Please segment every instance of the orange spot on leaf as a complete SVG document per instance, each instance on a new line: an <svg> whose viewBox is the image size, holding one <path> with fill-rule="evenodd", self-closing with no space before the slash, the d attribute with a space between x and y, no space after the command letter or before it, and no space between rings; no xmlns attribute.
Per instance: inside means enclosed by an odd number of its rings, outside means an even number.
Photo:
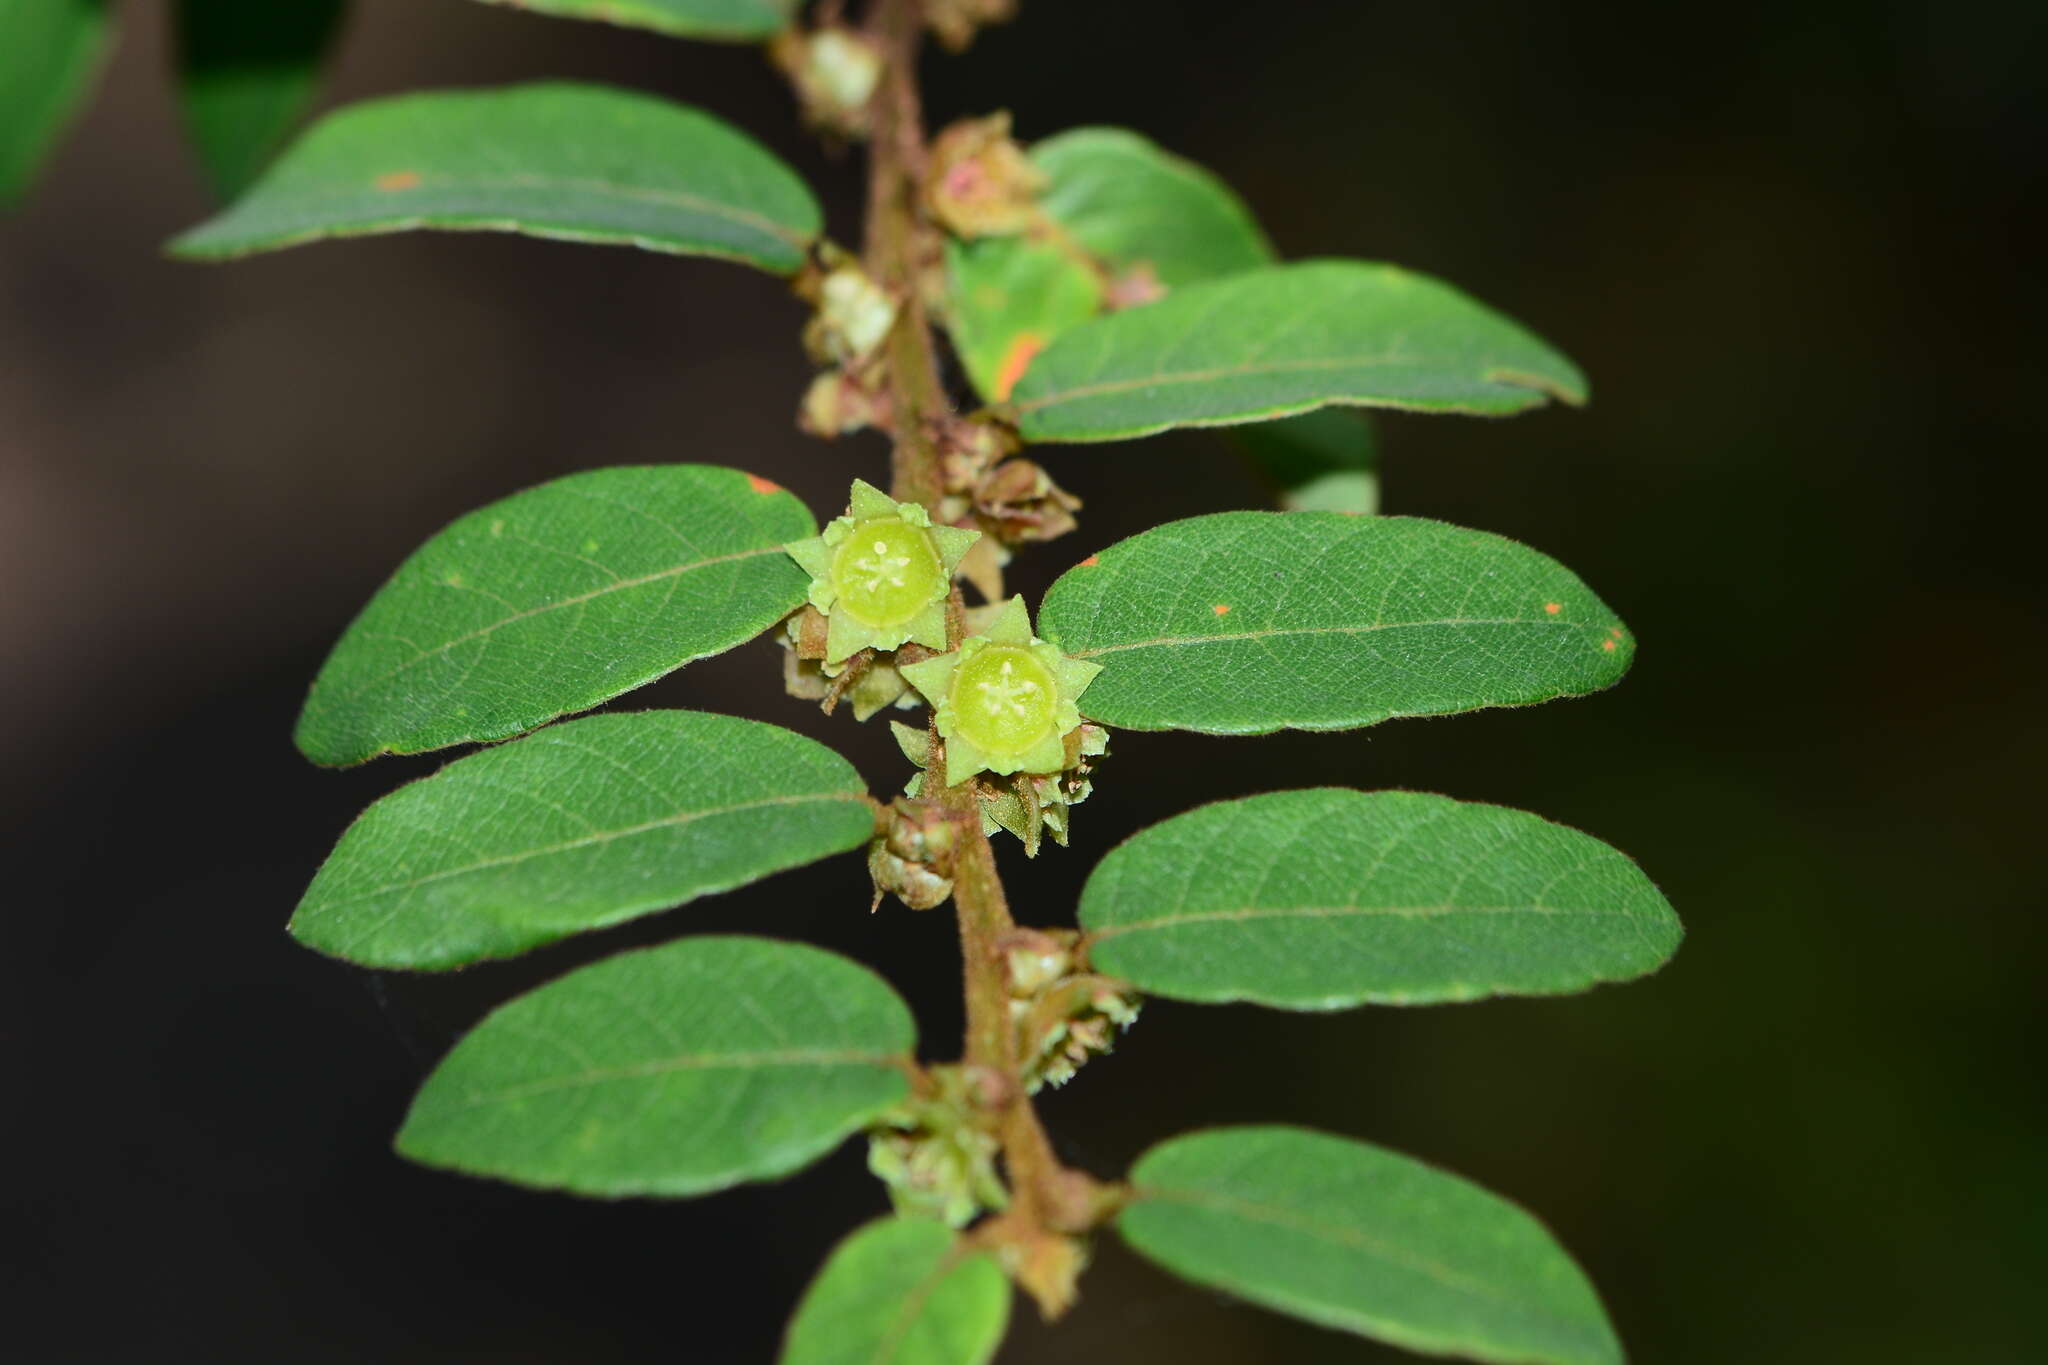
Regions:
<svg viewBox="0 0 2048 1365"><path fill-rule="evenodd" d="M1223 616L1228 614L1231 608L1228 604L1218 603L1213 606L1212 611L1219 617Z"/></svg>
<svg viewBox="0 0 2048 1365"><path fill-rule="evenodd" d="M1616 640L1610 639L1603 641L1602 647L1604 652L1614 652L1617 647Z"/></svg>
<svg viewBox="0 0 2048 1365"><path fill-rule="evenodd" d="M1544 605L1544 609L1547 614L1554 616L1560 613L1562 609L1561 604L1556 602L1548 602Z"/></svg>
<svg viewBox="0 0 2048 1365"><path fill-rule="evenodd" d="M1034 333L1019 334L1005 354L993 382L994 396L997 401L1006 401L1032 361L1047 345L1046 339Z"/></svg>
<svg viewBox="0 0 2048 1365"><path fill-rule="evenodd" d="M375 179L375 189L386 192L403 191L418 187L422 182L422 177L418 172L409 170L389 173Z"/></svg>
<svg viewBox="0 0 2048 1365"><path fill-rule="evenodd" d="M750 486L756 493L765 495L782 491L781 486L772 481L750 473L745 476Z"/></svg>
<svg viewBox="0 0 2048 1365"><path fill-rule="evenodd" d="M1076 567L1092 567L1099 564L1099 555L1095 554L1091 554L1079 563Z"/></svg>

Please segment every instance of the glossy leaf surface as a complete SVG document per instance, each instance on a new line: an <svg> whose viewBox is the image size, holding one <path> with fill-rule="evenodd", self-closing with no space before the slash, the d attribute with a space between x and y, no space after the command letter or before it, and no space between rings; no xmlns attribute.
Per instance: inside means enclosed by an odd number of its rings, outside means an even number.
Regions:
<svg viewBox="0 0 2048 1365"><path fill-rule="evenodd" d="M806 1293L789 1328L778 1365L987 1365L1006 1330L1011 1297L1009 1283L991 1252L967 1250L950 1228L935 1220L897 1217L871 1222L840 1243Z"/></svg>
<svg viewBox="0 0 2048 1365"><path fill-rule="evenodd" d="M754 41L766 39L789 25L799 0L486 0L492 3L559 17L599 21L622 26L651 30L673 36L707 40Z"/></svg>
<svg viewBox="0 0 2048 1365"><path fill-rule="evenodd" d="M212 185L223 200L239 194L252 182L312 102L322 63L344 9L343 0L179 0L176 12L180 88L186 124Z"/></svg>
<svg viewBox="0 0 2048 1365"><path fill-rule="evenodd" d="M805 945L742 937L700 937L608 958L519 997L490 1014L442 1060L416 1098L396 1141L399 1152L415 1161L528 1185L600 1196L685 1196L789 1174L823 1154L906 1097L914 1028L908 1009L885 983L857 963Z"/></svg>
<svg viewBox="0 0 2048 1365"><path fill-rule="evenodd" d="M1296 1010L1459 1001L1494 995L1563 993L1652 972L1676 950L1682 931L1667 902L1632 859L1588 835L1520 811L1421 793L1324 788L1274 793L1205 805L1142 831L1099 862L1085 886L1079 912L1093 966L1155 995L1202 1002L1244 1001Z"/></svg>
<svg viewBox="0 0 2048 1365"><path fill-rule="evenodd" d="M0 0L0 208L10 207L23 194L91 88L111 33L110 0Z"/></svg>
<svg viewBox="0 0 2048 1365"><path fill-rule="evenodd" d="M750 475L710 465L610 468L569 476L499 501L454 522L411 556L351 625L321 670L299 721L296 740L309 759L331 766L510 736L645 684L694 659L721 652L754 637L801 604L809 581L781 546L817 531L807 509L789 493Z"/></svg>
<svg viewBox="0 0 2048 1365"><path fill-rule="evenodd" d="M1572 363L1523 328L1435 279L1387 265L1345 261L1318 261L1251 271L1178 289L1157 303L1095 320L1067 332L1034 361L1013 392L1015 418L1027 441L1100 442L1144 435L1174 427L1256 421L1338 404L1500 416L1539 406L1553 397L1576 404L1586 400L1586 384Z"/></svg>
<svg viewBox="0 0 2048 1365"><path fill-rule="evenodd" d="M846 760L810 739L763 723L705 712L653 711L586 717L468 756L377 801L351 826L312 883L290 924L293 935L317 950L371 967L435 970L516 954L577 932L605 927L860 846L873 831L863 783Z"/></svg>
<svg viewBox="0 0 2048 1365"><path fill-rule="evenodd" d="M796 271L820 226L820 210L807 188L787 166L747 136L703 112L649 95L594 85L545 83L490 90L458 90L404 95L356 104L325 117L286 151L250 192L225 212L171 242L172 255L219 260L329 238L422 229L486 230L732 259L784 274Z"/></svg>
<svg viewBox="0 0 2048 1365"><path fill-rule="evenodd" d="M1039 615L1039 632L1069 654L1104 665L1082 703L1088 718L1129 729L1186 729L1222 735L1355 728L1402 716L1435 715L1584 694L1611 685L1627 670L1634 644L1612 612L1567 569L1528 547L1504 538L1423 519L1242 511L1171 522L1114 545L1063 575L1046 595Z"/></svg>
<svg viewBox="0 0 2048 1365"><path fill-rule="evenodd" d="M1118 1230L1137 1250L1183 1278L1322 1325L1425 1352L1524 1365L1619 1365L1621 1348L1590 1283L1544 1227L1524 1210L1460 1178L1368 1144L1292 1128L1243 1126L1192 1133L1152 1148L1131 1171L1137 1197L1118 1217Z"/></svg>

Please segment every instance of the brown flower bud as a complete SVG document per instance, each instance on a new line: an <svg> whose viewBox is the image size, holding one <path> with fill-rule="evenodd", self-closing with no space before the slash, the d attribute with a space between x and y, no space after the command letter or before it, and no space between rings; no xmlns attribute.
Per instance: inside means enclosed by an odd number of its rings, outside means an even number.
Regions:
<svg viewBox="0 0 2048 1365"><path fill-rule="evenodd" d="M985 118L961 121L948 128L934 142L925 191L928 205L937 220L955 235L966 238L1017 233L1031 226L1035 213L1035 197L1048 183L1045 174L1029 161L1021 147L1010 138L1010 115L999 113Z"/></svg>
<svg viewBox="0 0 2048 1365"><path fill-rule="evenodd" d="M1012 458L999 465L980 481L973 494L978 522L994 536L1009 544L1049 540L1073 531L1078 524L1073 514L1083 503L1056 485L1046 471L1033 461Z"/></svg>

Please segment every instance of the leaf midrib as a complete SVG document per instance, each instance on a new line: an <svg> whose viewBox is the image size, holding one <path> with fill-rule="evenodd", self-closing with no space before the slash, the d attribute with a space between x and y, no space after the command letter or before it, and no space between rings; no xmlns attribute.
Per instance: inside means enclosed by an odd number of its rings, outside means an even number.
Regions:
<svg viewBox="0 0 2048 1365"><path fill-rule="evenodd" d="M510 865L668 828L676 828L702 819L754 809L827 801L863 802L864 792L841 790L764 798L720 807L689 811L617 830L602 830L555 844L542 846L435 872L404 882L385 885L349 897L322 902L315 908L324 913L398 893L408 893L430 883Z"/></svg>
<svg viewBox="0 0 2048 1365"><path fill-rule="evenodd" d="M1355 1228L1322 1223L1287 1209L1200 1190L1177 1189L1140 1185L1136 1191L1137 1202L1150 1200L1190 1205L1301 1233L1339 1246L1356 1249L1390 1264L1422 1274L1444 1286L1519 1311L1543 1314L1543 1306L1506 1296L1484 1281L1477 1281L1435 1260L1403 1252L1400 1247L1366 1235Z"/></svg>
<svg viewBox="0 0 2048 1365"><path fill-rule="evenodd" d="M1071 657L1086 658L1134 649L1256 640L1287 636L1333 634L1361 634L1405 628L1437 628L1467 626L1535 626L1603 633L1612 628L1599 623L1570 622L1538 617L1516 618L1461 618L1383 622L1351 626L1275 627L1256 630L1199 635L1160 636L1147 639L1067 651Z"/></svg>
<svg viewBox="0 0 2048 1365"><path fill-rule="evenodd" d="M1417 358L1396 352L1372 356L1263 362L1188 371L1162 372L1147 376L1085 384L1016 403L1016 411L1020 416L1057 403L1076 401L1151 387L1208 383L1223 379L1298 372L1317 372L1415 363Z"/></svg>
<svg viewBox="0 0 2048 1365"><path fill-rule="evenodd" d="M626 1066L592 1069L483 1092L473 1092L450 1109L464 1110L562 1090L693 1070L743 1069L776 1066L808 1066L857 1065L898 1070L905 1062L899 1055L846 1049L786 1049L751 1052L684 1054Z"/></svg>
<svg viewBox="0 0 2048 1365"><path fill-rule="evenodd" d="M973 1254L957 1244L950 1247L930 1272L913 1287L889 1325L868 1365L892 1365L912 1330L918 1323L939 1286Z"/></svg>
<svg viewBox="0 0 2048 1365"><path fill-rule="evenodd" d="M1243 907L1202 911L1115 924L1089 932L1095 942L1129 933L1173 928L1182 925L1281 918L1337 918L1387 916L1410 918L1433 918L1462 914L1524 914L1566 917L1635 918L1635 911L1590 908L1517 905L1466 906L1449 904L1422 905Z"/></svg>
<svg viewBox="0 0 2048 1365"><path fill-rule="evenodd" d="M431 216L431 211L407 212L404 208L406 197L427 190L468 190L541 189L571 191L632 202L650 203L695 212L760 231L799 248L811 241L811 235L756 212L686 192L627 185L595 178L526 174L498 177L470 177L419 173L419 180L403 190L388 192L397 218ZM316 190L291 190L292 203L361 198L364 192L359 184Z"/></svg>
<svg viewBox="0 0 2048 1365"><path fill-rule="evenodd" d="M382 685L424 662L474 640L485 638L504 627L554 611L582 605L611 593L636 589L706 567L756 557L787 554L779 544L685 563L634 578L619 580L581 594L563 598L517 612L443 642L361 682L331 699L320 699L322 709L352 701L371 689Z"/></svg>

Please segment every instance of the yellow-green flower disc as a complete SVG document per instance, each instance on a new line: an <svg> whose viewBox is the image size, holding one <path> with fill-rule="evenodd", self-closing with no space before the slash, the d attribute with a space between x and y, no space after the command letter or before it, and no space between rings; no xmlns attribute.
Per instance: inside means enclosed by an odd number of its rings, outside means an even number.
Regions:
<svg viewBox="0 0 2048 1365"><path fill-rule="evenodd" d="M813 577L807 600L829 619L824 662L828 671L862 649L893 650L910 641L937 650L947 645L947 604L954 572L979 533L965 528L932 525L927 509L915 503L898 503L865 481L853 481L847 515L834 519L820 535L783 547Z"/></svg>
<svg viewBox="0 0 2048 1365"><path fill-rule="evenodd" d="M1020 759L1050 739L1059 740L1057 684L1052 673L1028 646L987 645L965 658L955 671L952 688L954 719L959 735L993 758Z"/></svg>
<svg viewBox="0 0 2048 1365"><path fill-rule="evenodd" d="M1022 599L1015 596L1000 608L983 633L965 640L955 651L902 667L901 673L931 703L936 730L945 741L945 786L956 786L981 771L1003 777L1020 772L1053 774L1066 768L1065 736L1083 724L1076 703L1101 666L1064 656L1056 647L1033 635Z"/></svg>
<svg viewBox="0 0 2048 1365"><path fill-rule="evenodd" d="M831 570L836 606L870 627L897 627L910 622L936 599L945 597L950 577L935 551L928 531L896 516L857 522L834 553Z"/></svg>

